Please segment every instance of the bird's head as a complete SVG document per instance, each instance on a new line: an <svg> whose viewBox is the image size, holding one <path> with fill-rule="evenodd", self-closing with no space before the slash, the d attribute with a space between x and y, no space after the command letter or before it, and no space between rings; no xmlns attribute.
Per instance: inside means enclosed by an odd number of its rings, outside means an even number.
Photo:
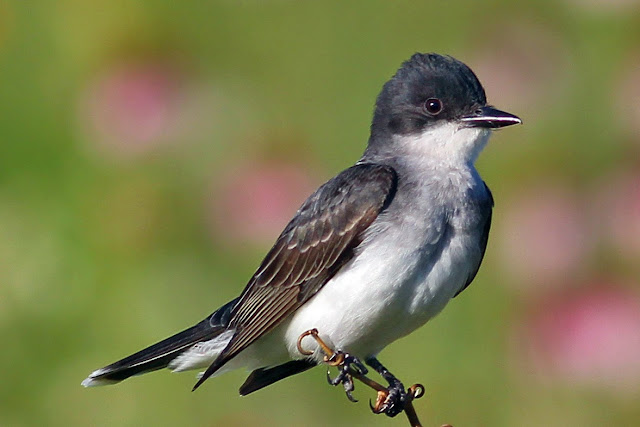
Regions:
<svg viewBox="0 0 640 427"><path fill-rule="evenodd" d="M386 83L377 99L374 117L372 122L370 146L379 150L385 145L394 151L398 149L387 145L396 145L401 141L415 141L415 149L422 148L426 154L436 150L440 155L444 155L443 150L453 157L469 158L473 162L486 142L491 130L515 124L522 123L518 117L488 105L484 89L478 79L469 67L452 57L430 53L428 54L415 54L405 62L392 78Z"/></svg>

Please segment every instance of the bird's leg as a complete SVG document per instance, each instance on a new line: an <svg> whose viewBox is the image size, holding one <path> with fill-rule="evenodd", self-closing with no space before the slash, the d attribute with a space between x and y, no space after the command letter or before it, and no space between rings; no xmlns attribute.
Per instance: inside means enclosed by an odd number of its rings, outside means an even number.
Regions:
<svg viewBox="0 0 640 427"><path fill-rule="evenodd" d="M349 399L355 401L351 394L354 388L353 382L354 378L378 392L375 406L370 404L374 414L384 413L390 416L395 416L404 409L411 427L422 427L414 407L412 401L424 395L424 387L419 384L414 384L405 392L402 383L374 358L367 359L367 363L383 376L391 384L387 388L366 376L367 369L358 359L343 352L332 350L318 335L317 328L303 332L298 339L297 348L300 353L307 356L313 355L313 351L306 350L302 346L302 339L309 336L315 339L325 355L324 362L340 369L340 373L334 380L328 376L330 384L335 385L342 383ZM396 403L397 398L392 396L399 393L394 392L392 383L399 385L402 391L403 401L402 406Z"/></svg>
<svg viewBox="0 0 640 427"><path fill-rule="evenodd" d="M385 392L379 392L375 405L371 405L374 413L385 413L388 417L393 417L405 410L410 402L416 397L416 393L423 392L422 386L417 385L412 387L407 393L403 384L386 368L374 357L366 359L366 363L377 372L388 382L389 386Z"/></svg>
<svg viewBox="0 0 640 427"><path fill-rule="evenodd" d="M335 378L331 378L330 371L327 371L327 379L330 385L336 386L341 383L349 400L353 402L357 402L352 393L354 389L353 376L359 376L364 377L368 371L365 365L356 357L340 350L335 350L330 347L319 337L317 329L312 329L302 334L298 340L298 351L305 355L310 355L313 353L302 348L301 342L304 337L309 336L314 338L324 353L324 362L329 365L338 368L339 372Z"/></svg>

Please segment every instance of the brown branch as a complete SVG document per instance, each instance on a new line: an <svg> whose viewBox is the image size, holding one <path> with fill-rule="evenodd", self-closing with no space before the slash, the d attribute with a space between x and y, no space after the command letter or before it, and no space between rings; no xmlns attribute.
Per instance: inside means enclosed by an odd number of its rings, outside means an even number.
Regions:
<svg viewBox="0 0 640 427"><path fill-rule="evenodd" d="M298 351L302 354L308 356L313 354L313 352L302 348L302 339L310 335L318 344L324 353L324 363L333 366L341 366L344 362L344 357L336 357L336 352L330 347L319 337L317 329L310 329L299 336L297 344ZM389 394L388 388L353 369L349 369L349 374L354 378L376 391L377 395L375 405L370 405L373 412L377 414L382 413L381 409ZM408 388L408 400L405 406L404 411L407 417L411 427L423 427L418 417L412 402L424 395L424 387L419 384L415 384Z"/></svg>

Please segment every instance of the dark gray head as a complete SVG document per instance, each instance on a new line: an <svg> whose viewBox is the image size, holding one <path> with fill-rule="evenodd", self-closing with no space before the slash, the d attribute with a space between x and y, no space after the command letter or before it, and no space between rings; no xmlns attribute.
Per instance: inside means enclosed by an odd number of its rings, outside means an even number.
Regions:
<svg viewBox="0 0 640 427"><path fill-rule="evenodd" d="M387 141L393 136L417 136L429 129L445 123L457 124L462 128L482 128L489 129L502 127L522 122L515 116L493 108L487 105L484 89L475 75L469 67L454 58L431 53L427 54L416 53L406 61L391 79L386 83L377 99L376 106L371 128L371 144L378 140Z"/></svg>

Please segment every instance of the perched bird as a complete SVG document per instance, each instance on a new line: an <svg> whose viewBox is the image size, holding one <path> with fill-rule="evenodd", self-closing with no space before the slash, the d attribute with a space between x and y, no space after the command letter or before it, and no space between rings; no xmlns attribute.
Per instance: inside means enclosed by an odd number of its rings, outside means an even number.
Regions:
<svg viewBox="0 0 640 427"><path fill-rule="evenodd" d="M366 374L365 362L389 383L389 397L381 411L392 417L402 411L406 396L404 385L375 358L387 345L423 325L472 282L481 264L489 233L493 203L492 195L473 165L494 129L521 123L519 118L488 105L483 87L470 68L452 57L433 54L414 54L383 87L377 99L368 144L360 160L318 188L295 213L238 298L226 304L194 326L119 361L91 373L81 384L91 386L120 382L128 377L167 367L174 371L206 368L193 390L211 376L242 367L253 371L239 390L243 396L294 374L300 373L322 362L323 355L314 339L305 338L305 347L314 350L313 355L302 355L298 349L298 338L306 331L316 327L320 338L345 356L343 368L331 384L343 384L348 394L353 388L349 367Z"/></svg>

